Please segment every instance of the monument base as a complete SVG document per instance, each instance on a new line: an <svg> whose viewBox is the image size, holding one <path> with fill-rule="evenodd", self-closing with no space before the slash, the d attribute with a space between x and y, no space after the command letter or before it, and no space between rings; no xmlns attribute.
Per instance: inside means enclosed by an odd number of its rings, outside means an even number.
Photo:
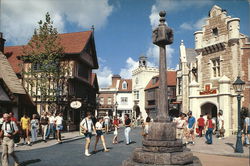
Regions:
<svg viewBox="0 0 250 166"><path fill-rule="evenodd" d="M143 148L137 148L134 150L131 158L127 160L123 161L122 166L200 166L202 165L200 161L197 157L193 156L193 153L189 149L184 147L181 140L176 138L176 128L175 123L171 122L154 122L149 125L149 131L148 135L142 142Z"/></svg>

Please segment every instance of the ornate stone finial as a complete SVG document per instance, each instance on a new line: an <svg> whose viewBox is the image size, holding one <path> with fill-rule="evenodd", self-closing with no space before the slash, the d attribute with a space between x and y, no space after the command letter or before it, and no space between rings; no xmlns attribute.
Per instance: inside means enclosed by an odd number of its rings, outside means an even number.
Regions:
<svg viewBox="0 0 250 166"><path fill-rule="evenodd" d="M165 23L166 18L165 20L166 12L167 11L161 11L159 12L160 20L159 18L160 23Z"/></svg>

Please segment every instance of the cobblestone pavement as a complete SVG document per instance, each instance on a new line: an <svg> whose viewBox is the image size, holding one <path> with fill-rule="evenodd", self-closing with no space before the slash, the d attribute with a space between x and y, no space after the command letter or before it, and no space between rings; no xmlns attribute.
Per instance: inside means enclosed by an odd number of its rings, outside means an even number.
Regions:
<svg viewBox="0 0 250 166"><path fill-rule="evenodd" d="M29 166L73 166L120 166L123 160L124 160L131 156L131 153L135 147L141 147L141 138L140 134L141 128L136 128L131 131L131 136L133 143L129 145L125 145L124 141L123 128L119 129L119 144L113 145L112 142L113 134L105 135L107 144L110 149L110 152L102 152L102 146L100 141L98 146L99 152L89 157L85 157L83 154L85 140L81 137L80 137L78 132L63 133L64 138L64 144L57 144L55 140L50 140L46 143L41 142L34 145L30 147L28 146L20 146L16 148L17 154L21 162ZM245 152L241 157L227 157L234 154L232 146L236 143L234 137L221 140L214 139L214 145L206 145L203 138L196 138L196 145L189 145L187 146L196 152L194 154L200 158L203 166L249 166L249 158L246 158L246 149L248 148L244 148ZM93 137L91 142L90 151L94 150L93 149L95 138ZM213 155L219 153L220 155ZM221 155L226 155L228 156L219 156ZM233 142L233 145L229 144Z"/></svg>

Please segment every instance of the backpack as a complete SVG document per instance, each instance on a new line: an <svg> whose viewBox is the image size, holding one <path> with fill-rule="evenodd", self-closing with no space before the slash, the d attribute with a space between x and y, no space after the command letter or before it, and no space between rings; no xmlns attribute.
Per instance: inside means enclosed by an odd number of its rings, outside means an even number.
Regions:
<svg viewBox="0 0 250 166"><path fill-rule="evenodd" d="M13 135L13 139L14 143L19 143L20 141L20 137L19 133L15 133L17 134ZM14 128L13 123L16 123L11 121L10 123L10 127L12 131L13 134L15 132ZM7 131L7 125L5 121L5 128Z"/></svg>

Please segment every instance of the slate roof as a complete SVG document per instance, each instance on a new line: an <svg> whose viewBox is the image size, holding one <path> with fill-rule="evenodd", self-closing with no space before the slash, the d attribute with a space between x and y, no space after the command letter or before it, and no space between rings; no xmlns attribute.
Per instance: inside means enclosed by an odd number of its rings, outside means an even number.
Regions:
<svg viewBox="0 0 250 166"><path fill-rule="evenodd" d="M3 80L12 93L19 94L26 94L26 93L20 81L17 77L10 64L5 55L1 52L0 53L0 78L3 79Z"/></svg>

